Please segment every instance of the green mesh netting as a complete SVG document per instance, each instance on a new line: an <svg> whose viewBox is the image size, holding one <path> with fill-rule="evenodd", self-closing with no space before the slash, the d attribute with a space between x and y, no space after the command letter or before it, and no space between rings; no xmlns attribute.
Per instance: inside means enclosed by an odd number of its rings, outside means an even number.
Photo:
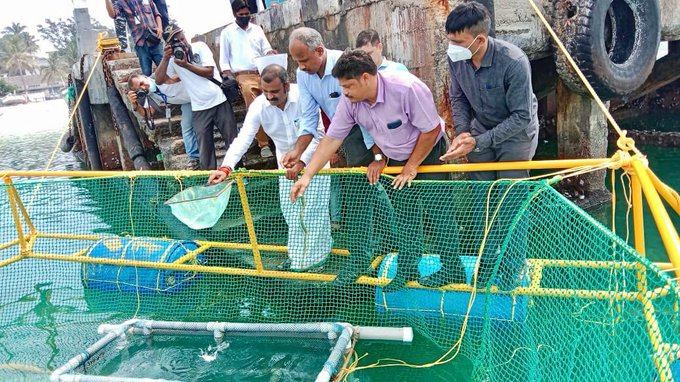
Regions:
<svg viewBox="0 0 680 382"><path fill-rule="evenodd" d="M290 183L272 174L248 173L243 182L254 231L249 232L241 191L235 184L225 211L213 228L194 231L175 218L165 202L184 188L206 184L206 177L145 176L41 181L20 180L0 190L0 375L10 379L35 370L53 370L98 338L96 324L121 322L132 317L181 321L289 322L342 321L358 325L411 326L445 353L463 337L459 355L470 360L469 380L486 381L603 381L646 381L671 377L678 348L678 296L676 283L611 232L543 182L417 182L410 188L396 192L385 177L378 186L369 186L363 173L316 177L317 185L294 210L285 202ZM409 268L409 280L435 272L443 264L464 266L465 282L439 290L414 287L386 293L381 287L398 267ZM32 237L22 258L10 195L15 188L39 235ZM374 261L361 283L337 286L329 275L313 281L311 274L334 275L353 264ZM301 252L300 273L281 267L288 255L280 249L291 241L290 251ZM257 238L264 273L258 275L252 249L247 248L253 234ZM481 253L474 304L469 305L475 265ZM142 264L183 264L183 269L148 268ZM20 224L24 235L30 235L29 224ZM398 375L394 368L385 368L380 373ZM123 261L118 265L106 265L111 259ZM335 253L325 258L331 243Z"/></svg>

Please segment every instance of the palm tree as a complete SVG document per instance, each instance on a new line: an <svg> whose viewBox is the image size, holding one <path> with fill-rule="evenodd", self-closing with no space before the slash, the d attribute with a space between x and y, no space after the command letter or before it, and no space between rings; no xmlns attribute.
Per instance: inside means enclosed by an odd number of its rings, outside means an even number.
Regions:
<svg viewBox="0 0 680 382"><path fill-rule="evenodd" d="M5 35L2 40L3 41L0 52L0 61L7 72L11 75L20 75L24 86L24 90L27 90L24 78L24 75L34 70L35 66L34 56L26 45L24 39L20 36Z"/></svg>
<svg viewBox="0 0 680 382"><path fill-rule="evenodd" d="M11 35L16 36L20 35L26 31L26 26L23 25L15 22L4 28L2 32L3 35Z"/></svg>
<svg viewBox="0 0 680 382"><path fill-rule="evenodd" d="M64 84L64 78L68 73L68 67L62 56L57 52L49 52L47 62L48 66L41 70L42 77L42 81L48 85L58 81L59 83Z"/></svg>
<svg viewBox="0 0 680 382"><path fill-rule="evenodd" d="M14 37L18 38L22 41L25 46L25 50L30 54L34 54L38 52L39 48L36 38L28 32L26 30L26 26L16 22L6 27L2 31L2 35L8 37Z"/></svg>

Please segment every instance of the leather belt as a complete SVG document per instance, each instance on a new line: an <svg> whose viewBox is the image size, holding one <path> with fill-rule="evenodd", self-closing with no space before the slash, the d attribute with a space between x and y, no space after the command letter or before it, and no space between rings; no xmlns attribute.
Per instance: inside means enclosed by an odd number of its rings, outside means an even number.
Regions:
<svg viewBox="0 0 680 382"><path fill-rule="evenodd" d="M256 70L243 70L245 71L241 71L234 73L235 78L236 77L240 75L252 74L259 75L259 72Z"/></svg>

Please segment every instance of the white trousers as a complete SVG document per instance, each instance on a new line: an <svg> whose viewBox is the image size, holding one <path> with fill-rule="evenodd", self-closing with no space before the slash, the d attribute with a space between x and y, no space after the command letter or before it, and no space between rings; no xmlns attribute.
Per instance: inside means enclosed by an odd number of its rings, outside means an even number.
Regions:
<svg viewBox="0 0 680 382"><path fill-rule="evenodd" d="M288 226L288 257L291 263L291 271L304 271L322 264L328 259L332 245L329 210L329 205L331 178L327 176L315 176L306 190L303 197L299 198L294 205L290 200L290 190L294 182L283 177L279 177L279 192L281 209Z"/></svg>

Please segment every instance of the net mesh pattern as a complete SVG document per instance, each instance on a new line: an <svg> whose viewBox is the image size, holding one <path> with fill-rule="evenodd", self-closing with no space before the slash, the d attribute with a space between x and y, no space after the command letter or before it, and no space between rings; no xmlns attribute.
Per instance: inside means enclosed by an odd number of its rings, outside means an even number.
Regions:
<svg viewBox="0 0 680 382"><path fill-rule="evenodd" d="M177 321L284 322L343 321L357 325L412 326L418 334L441 346L442 354L462 338L461 353L472 361L472 380L511 381L543 380L550 381L652 380L672 374L678 342L678 296L676 283L601 224L542 182L415 182L412 187L394 191L384 176L376 187L368 184L364 174L350 173L316 176L320 186L292 207L286 197L290 184L271 173L246 172L236 175L239 186L234 188L224 214L212 229L192 230L175 218L165 201L187 187L204 185L205 176L147 176L44 180L21 179L0 189L0 338L0 362L57 367L74 354L53 349L85 347L98 337L94 331L82 328L126 320L133 317ZM466 271L465 281L440 289L411 286L397 291L384 291L383 286L396 270L405 271L413 282L438 264L462 264ZM300 271L284 268L290 241L305 248L300 257L313 256L311 269ZM332 277L349 266L373 263L358 282L336 286ZM261 261L257 261L251 245L255 236ZM25 206L34 230L24 218L20 206ZM315 253L331 243L332 253ZM476 294L471 288L476 261ZM17 228L21 228L25 242L23 249Z"/></svg>

